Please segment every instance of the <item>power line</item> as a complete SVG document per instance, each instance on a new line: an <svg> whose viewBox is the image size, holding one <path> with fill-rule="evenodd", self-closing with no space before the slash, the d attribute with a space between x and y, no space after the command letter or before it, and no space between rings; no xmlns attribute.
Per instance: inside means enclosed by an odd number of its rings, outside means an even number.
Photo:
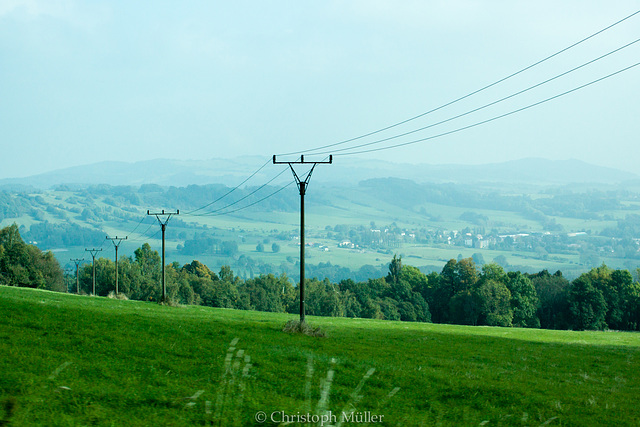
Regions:
<svg viewBox="0 0 640 427"><path fill-rule="evenodd" d="M250 204L237 209L226 212L215 214L211 216L218 216L225 215L238 212L258 204L272 197L294 184L296 180L292 180L292 181L266 196ZM305 175L309 173L309 169L305 173Z"/></svg>
<svg viewBox="0 0 640 427"><path fill-rule="evenodd" d="M208 216L220 216L235 213L256 205L274 196L295 183L295 179L264 197L258 200L247 205L230 211L218 213L221 211L237 203L237 202L218 209L209 213ZM284 173L287 170L285 169L275 177L270 180L269 182L259 188L264 188L267 184L275 179ZM305 175L309 173L310 169L305 172ZM328 158L329 157L324 157L323 162ZM203 214L195 216L205 216ZM254 193L258 191L257 189ZM272 161L270 158L270 162Z"/></svg>
<svg viewBox="0 0 640 427"><path fill-rule="evenodd" d="M541 82L526 88L517 92L458 115L449 118L417 129L383 139L348 147L332 150L331 153L336 153L379 144L391 140L399 138L419 132L454 120L479 111L504 101L510 99L562 77L596 62L624 49L640 41L640 38L629 43L571 69Z"/></svg>
<svg viewBox="0 0 640 427"><path fill-rule="evenodd" d="M253 203L231 211L219 213L224 210L239 203L257 193L282 175L286 170L285 168L279 173L268 181L243 197L227 205L205 213L193 214L196 212L210 206L226 197L238 189L252 178L264 168L268 164L273 160L271 158L261 166L242 182L217 199L197 209L182 214L184 215L199 216L215 216L224 215L240 211L257 204L273 196L294 183L292 182L286 185ZM145 238L153 239L160 231L154 233L151 237L147 236L148 231L154 226L151 223L143 233L138 232L138 237L128 239L134 241L140 241ZM129 233L128 238L137 229L148 216L142 218L133 230Z"/></svg>
<svg viewBox="0 0 640 427"><path fill-rule="evenodd" d="M307 150L278 154L282 156L302 154L334 147L368 137L399 126L440 110L479 93L499 84L555 57L573 48L598 35L627 20L640 13L639 10L631 14L600 30L582 39L577 42L554 53L530 65L492 83L454 100L441 105L435 108L410 118L371 132L352 138Z"/></svg>
<svg viewBox="0 0 640 427"><path fill-rule="evenodd" d="M215 200L201 207L191 211L182 214L189 215L206 208L214 204L223 199L232 193L252 178L259 172L268 164L272 161L269 159L246 179L226 193Z"/></svg>
<svg viewBox="0 0 640 427"><path fill-rule="evenodd" d="M291 155L309 152L313 152L334 146L341 145L379 133L425 116L479 93L520 74L567 51L640 13L639 10L592 34L567 47L556 52L518 71L468 94L421 114L375 131L350 139L304 151L286 153L280 155ZM570 70L513 94L467 112L428 126L387 138L351 147L331 151L333 152L351 151L355 149L377 144L425 130L470 114L521 94L582 68L629 46L639 41L639 39ZM266 166L270 162L267 161L241 183L217 199L201 207L186 213L196 216L208 216L215 215L244 200L259 191L279 176L280 174L249 194L238 200L223 207L205 213L193 215L195 213L212 205L234 192ZM340 155L349 155L388 149L419 142L426 139L419 140L376 149L345 153ZM523 110L519 109L513 112L446 133L427 138L430 139L452 133L488 122ZM245 209L257 203L253 203L240 209L222 213L226 214ZM270 197L280 191L276 191L261 201ZM524 108L526 109L539 104L537 103ZM543 103L556 97L553 97L539 103ZM321 152L315 154L326 154L329 152ZM580 89L577 88L567 93Z"/></svg>
<svg viewBox="0 0 640 427"><path fill-rule="evenodd" d="M366 153L391 149L426 141L455 133L497 120L558 98L586 87L628 70L640 64L638 63L562 93L501 115L450 131L412 141L376 148L357 151L353 150L377 144L425 130L470 114L521 94L584 67L640 41L639 39L597 58L549 79L508 96L464 113L428 126L387 138L360 145L335 150L331 152L348 152L339 155L350 155ZM435 112L463 100L501 83L551 59L623 22L640 13L639 10L559 51L518 71L481 88L426 112L366 134L331 144L304 151L286 153L280 155L291 155L316 151L349 143L396 127ZM186 213L187 215L202 216L225 215L243 210L262 202L290 186L293 182L286 185L255 202L240 208L225 212L223 211L239 203L260 191L270 183L284 173L284 170L266 183L242 198L221 208L201 214L194 215L194 213L213 205L231 194L259 173L272 160L268 160L239 184L220 197L205 205ZM129 234L133 234L140 226L146 217L143 217ZM144 237L153 225L151 224L139 237ZM321 152L315 154L326 154L329 152ZM156 236L157 231L152 238Z"/></svg>
<svg viewBox="0 0 640 427"><path fill-rule="evenodd" d="M153 221L147 228L144 232L140 233L138 233L138 237L130 240L137 241L142 241L146 239L154 239L160 232L160 230L157 231L150 236L148 234L149 231L154 225ZM146 214L145 218L148 217Z"/></svg>
<svg viewBox="0 0 640 427"><path fill-rule="evenodd" d="M154 224L152 224L154 223L150 224L148 228L140 235L140 239L137 240L139 240L145 237L151 239L159 232L154 233L150 238L147 234L151 228L152 228Z"/></svg>
<svg viewBox="0 0 640 427"><path fill-rule="evenodd" d="M220 213L212 214L212 216L218 216L230 214L238 212L258 204L274 196L297 182L293 179L292 181L266 196L248 205L229 211ZM310 169L304 173L305 175L309 173ZM326 156L323 161L327 159ZM224 209L226 208L221 208Z"/></svg>
<svg viewBox="0 0 640 427"><path fill-rule="evenodd" d="M337 156L342 156L367 153L386 150L406 146L434 139L455 133L491 122L531 108L561 97L589 86L609 78L638 66L640 62L639 62L595 80L559 94L526 106L495 117L439 134L416 140L384 147L370 149L339 154L334 155ZM315 153L318 154L326 154L324 153Z"/></svg>
<svg viewBox="0 0 640 427"><path fill-rule="evenodd" d="M142 218L134 228L132 231L127 234L127 236L129 236L133 234L147 217L148 216L143 216ZM132 240L134 240L133 238Z"/></svg>
<svg viewBox="0 0 640 427"><path fill-rule="evenodd" d="M140 241L147 237L146 235L151 228L152 228L154 224L152 223L151 223L144 232L140 233L141 232L136 233L138 234L138 237L134 238L132 238L129 240L136 241ZM149 216L144 216L140 222L139 224L140 224Z"/></svg>
<svg viewBox="0 0 640 427"><path fill-rule="evenodd" d="M193 216L210 216L237 204L257 193L283 174L287 170L283 168L283 170L264 184L248 194L238 200L223 207L208 212L192 215ZM271 162L271 160L268 161Z"/></svg>
<svg viewBox="0 0 640 427"><path fill-rule="evenodd" d="M160 230L157 231L149 237L148 236L149 240L153 240L153 239L157 238L158 234L162 231Z"/></svg>
<svg viewBox="0 0 640 427"><path fill-rule="evenodd" d="M212 214L211 216L219 216L226 215L238 212L248 208L256 205L274 196L295 183L296 182L292 180L292 181L266 196L248 205L230 211L219 213Z"/></svg>

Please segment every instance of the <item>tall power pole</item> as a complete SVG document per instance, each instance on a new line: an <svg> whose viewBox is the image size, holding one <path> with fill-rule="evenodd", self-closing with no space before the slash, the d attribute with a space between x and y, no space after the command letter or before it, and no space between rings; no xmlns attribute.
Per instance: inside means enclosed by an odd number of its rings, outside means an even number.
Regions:
<svg viewBox="0 0 640 427"><path fill-rule="evenodd" d="M92 291L92 295L96 296L95 295L96 276L95 261L95 257L97 253L103 250L102 248L98 249L92 248L94 249L86 249L85 247L85 251L89 251L92 256L92 262L93 278L92 282L93 286Z"/></svg>
<svg viewBox="0 0 640 427"><path fill-rule="evenodd" d="M71 261L75 263L76 267L76 290L77 294L80 294L79 283L79 264L85 259L71 259Z"/></svg>
<svg viewBox="0 0 640 427"><path fill-rule="evenodd" d="M127 240L127 236L123 237L125 238L115 236L115 237L111 238L107 236L106 235L106 240L111 240L115 248L115 294L117 298L119 292L118 285L118 249L123 240Z"/></svg>
<svg viewBox="0 0 640 427"><path fill-rule="evenodd" d="M152 213L148 210L146 215L155 215L161 227L162 235L162 295L161 302L166 302L166 288L165 265L165 234L166 226L168 222L172 215L179 215L179 210L176 210L176 212L166 212L163 210L157 213ZM165 221L161 220L160 216L166 216Z"/></svg>
<svg viewBox="0 0 640 427"><path fill-rule="evenodd" d="M329 161L313 162L305 161L303 156L301 156L299 161L289 162L278 162L275 154L273 157L273 164L288 164L291 169L295 180L298 187L301 198L300 231L300 282L299 286L300 292L300 322L302 325L305 321L305 236L305 225L304 202L304 197L312 174L317 164L332 164L332 155L329 156ZM293 164L311 164L312 166L304 179L301 179L293 168Z"/></svg>

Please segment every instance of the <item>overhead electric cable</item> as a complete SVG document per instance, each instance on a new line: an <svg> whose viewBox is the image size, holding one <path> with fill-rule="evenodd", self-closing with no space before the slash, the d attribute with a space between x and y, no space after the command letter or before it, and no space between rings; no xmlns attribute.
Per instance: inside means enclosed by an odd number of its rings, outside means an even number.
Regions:
<svg viewBox="0 0 640 427"><path fill-rule="evenodd" d="M466 112L449 118L414 130L382 139L349 147L331 150L331 154L379 144L391 140L399 138L425 130L454 120L468 115L497 104L548 83L598 61L634 44L640 42L639 38L625 45L571 69L548 79L512 94Z"/></svg>
<svg viewBox="0 0 640 427"><path fill-rule="evenodd" d="M349 139L311 149L279 154L279 156L296 155L324 149L346 144L354 141L368 137L407 123L435 112L461 101L499 84L528 70L549 60L573 48L598 35L627 20L640 13L639 10L631 14L596 32L544 58L501 79L447 103L425 112L410 118L371 132Z"/></svg>
<svg viewBox="0 0 640 427"><path fill-rule="evenodd" d="M146 218L146 216L144 216L138 223L131 232L129 232L127 236L132 235L135 231L142 223Z"/></svg>
<svg viewBox="0 0 640 427"><path fill-rule="evenodd" d="M142 233L138 233L140 237L129 239L135 241L140 241L144 239L145 238L149 238L147 235L148 232L154 225L153 221L146 230ZM153 238L152 236L151 238Z"/></svg>
<svg viewBox="0 0 640 427"><path fill-rule="evenodd" d="M146 233L150 227L149 227L143 232L136 232L136 230L140 227L147 217L145 214L137 224L132 231L127 234L126 236L128 240L136 241L140 241L143 237L144 238ZM138 237L134 237L132 236L137 236Z"/></svg>
<svg viewBox="0 0 640 427"><path fill-rule="evenodd" d="M156 238L156 236L162 231L159 229L149 237L147 234L151 228L156 224L152 222L146 230L136 238L134 239L130 239L128 240L137 241L150 240Z"/></svg>
<svg viewBox="0 0 640 427"><path fill-rule="evenodd" d="M206 216L214 214L220 211L228 208L246 199L261 190L265 187L283 174L287 170L283 168L283 170L264 184L248 194L234 202L226 205L226 206L207 212L198 214L194 214L191 216Z"/></svg>
<svg viewBox="0 0 640 427"><path fill-rule="evenodd" d="M283 186L279 189L264 197L263 198L243 207L235 209L231 211L219 213L215 213L218 211L214 211L210 216L216 216L225 215L237 212L246 209L262 202L274 196L285 189L289 187L295 183L295 181L291 181L290 183Z"/></svg>
<svg viewBox="0 0 640 427"><path fill-rule="evenodd" d="M218 213L213 214L213 216L225 215L237 212L253 206L266 200L274 196L285 189L297 182L293 179L291 182L283 186L279 189L275 191L263 198L243 207L230 211L226 212ZM309 173L311 169L310 169L305 172L305 175Z"/></svg>
<svg viewBox="0 0 640 427"><path fill-rule="evenodd" d="M638 66L640 62L639 62L625 68L567 91L526 106L495 117L439 134L428 137L384 147L374 148L370 149L339 154L333 154L336 156L343 156L367 153L386 150L401 147L418 143L434 139L455 133L497 120L556 99L584 88L609 78ZM330 152L335 153L335 149ZM318 154L326 154L324 153L315 153Z"/></svg>
<svg viewBox="0 0 640 427"><path fill-rule="evenodd" d="M184 215L189 215L206 208L214 204L223 199L232 193L252 178L259 172L268 164L272 161L269 159L246 179L236 186L223 195L211 202L201 207L191 211L184 213Z"/></svg>

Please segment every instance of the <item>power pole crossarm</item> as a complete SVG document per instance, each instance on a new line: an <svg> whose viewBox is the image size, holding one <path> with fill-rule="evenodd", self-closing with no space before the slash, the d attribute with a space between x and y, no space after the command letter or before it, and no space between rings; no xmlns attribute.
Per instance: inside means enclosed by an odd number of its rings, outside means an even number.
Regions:
<svg viewBox="0 0 640 427"><path fill-rule="evenodd" d="M319 164L332 164L332 155L330 155L328 161L305 161L304 156L300 156L300 160L291 162L285 161L277 161L276 154L273 157L273 164L287 164L291 170L299 190L301 198L300 235L300 282L299 286L300 294L300 322L302 325L305 321L305 224L304 197L312 174L315 168ZM311 164L311 168L305 177L301 179L293 167L294 164Z"/></svg>
<svg viewBox="0 0 640 427"><path fill-rule="evenodd" d="M300 156L300 160L292 161L277 161L277 156L273 154L273 164L290 164L288 165L295 164L332 164L332 155L329 155L329 160L327 161L305 161L304 159L304 155Z"/></svg>
<svg viewBox="0 0 640 427"><path fill-rule="evenodd" d="M165 264L165 234L166 226L170 219L174 215L179 215L179 209L174 212L166 212L163 210L160 212L153 213L148 210L146 215L152 215L156 217L161 227L162 235L162 293L161 302L166 302L166 287ZM161 216L167 219L161 219Z"/></svg>

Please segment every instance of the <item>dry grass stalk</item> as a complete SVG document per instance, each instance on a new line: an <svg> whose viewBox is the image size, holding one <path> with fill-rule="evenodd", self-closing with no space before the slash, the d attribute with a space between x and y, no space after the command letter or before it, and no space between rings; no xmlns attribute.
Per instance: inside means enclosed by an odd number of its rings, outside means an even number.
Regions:
<svg viewBox="0 0 640 427"><path fill-rule="evenodd" d="M107 298L113 299L124 300L128 300L128 298L125 294L121 293L119 293L116 295L114 291L112 291L108 294Z"/></svg>
<svg viewBox="0 0 640 427"><path fill-rule="evenodd" d="M299 320L295 320L291 319L283 326L283 331L289 333L298 333L303 334L308 336L319 337L325 337L326 333L319 327L313 327L305 322L301 323Z"/></svg>

